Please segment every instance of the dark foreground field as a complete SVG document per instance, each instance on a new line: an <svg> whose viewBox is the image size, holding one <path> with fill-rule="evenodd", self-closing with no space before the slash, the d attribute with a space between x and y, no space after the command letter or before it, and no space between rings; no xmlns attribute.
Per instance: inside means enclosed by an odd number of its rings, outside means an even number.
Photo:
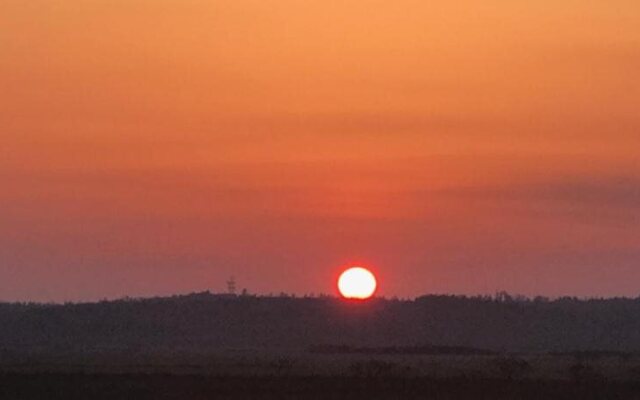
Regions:
<svg viewBox="0 0 640 400"><path fill-rule="evenodd" d="M376 299L365 303L352 303L328 297L311 298L232 296L205 293L163 298L60 305L0 303L0 400L23 399L169 399L187 400L210 399L523 399L604 399L640 399L640 299L559 300L511 298L505 294L489 297L426 296L413 300Z"/></svg>
<svg viewBox="0 0 640 400"><path fill-rule="evenodd" d="M523 381L503 379L480 379L458 378L442 379L386 377L217 377L198 375L142 374L123 374L5 373L0 376L0 398L7 399L163 399L197 400L204 399L415 399L544 399L640 399L640 383L596 380L588 382L548 381Z"/></svg>

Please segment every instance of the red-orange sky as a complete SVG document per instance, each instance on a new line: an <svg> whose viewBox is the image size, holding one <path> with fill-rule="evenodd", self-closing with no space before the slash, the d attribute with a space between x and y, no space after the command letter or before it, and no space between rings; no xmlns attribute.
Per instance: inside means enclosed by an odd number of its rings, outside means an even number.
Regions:
<svg viewBox="0 0 640 400"><path fill-rule="evenodd" d="M200 290L223 291L230 275L251 292L333 293L336 268L355 259L366 263L379 272L380 295L408 297L426 293L492 293L500 289L530 295L636 295L640 293L640 8L637 0L444 1L310 0L94 0L0 1L0 300L86 300L107 297L160 295Z"/></svg>

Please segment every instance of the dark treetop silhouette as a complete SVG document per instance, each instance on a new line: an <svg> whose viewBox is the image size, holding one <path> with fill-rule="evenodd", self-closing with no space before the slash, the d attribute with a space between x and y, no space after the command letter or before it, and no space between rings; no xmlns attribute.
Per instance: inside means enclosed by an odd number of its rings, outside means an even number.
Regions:
<svg viewBox="0 0 640 400"><path fill-rule="evenodd" d="M493 297L425 296L410 301L400 300L376 299L366 302L350 302L330 297L309 298L214 295L207 292L167 298L127 299L94 303L55 305L0 303L0 349L6 353L40 351L65 353L91 351L105 352L132 349L139 351L214 351L232 349L308 349L320 346L347 346L357 348L387 347L456 346L494 351L529 352L566 351L640 351L640 299L605 299L583 300L564 298L554 300L513 298L505 294Z"/></svg>

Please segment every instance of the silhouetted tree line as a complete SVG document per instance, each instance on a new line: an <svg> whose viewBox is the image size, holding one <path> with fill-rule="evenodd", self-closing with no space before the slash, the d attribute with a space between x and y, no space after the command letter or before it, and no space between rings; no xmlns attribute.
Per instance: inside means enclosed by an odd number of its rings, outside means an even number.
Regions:
<svg viewBox="0 0 640 400"><path fill-rule="evenodd" d="M309 352L319 354L355 354L378 355L416 355L420 354L425 355L495 355L496 352L488 350L459 346L426 345L420 346L391 346L363 347L343 345L314 345L309 347Z"/></svg>
<svg viewBox="0 0 640 400"><path fill-rule="evenodd" d="M332 297L270 297L217 295L206 292L165 298L133 299L73 304L32 304L0 303L0 352L43 351L52 352L165 351L214 351L224 349L308 349L320 345L351 346L357 348L448 346L495 351L525 352L604 351L634 352L640 350L640 299L617 298L584 300L573 298L550 299L540 298L531 299L500 293L495 296L474 297L435 295L423 296L414 300L376 299L365 302L348 302Z"/></svg>

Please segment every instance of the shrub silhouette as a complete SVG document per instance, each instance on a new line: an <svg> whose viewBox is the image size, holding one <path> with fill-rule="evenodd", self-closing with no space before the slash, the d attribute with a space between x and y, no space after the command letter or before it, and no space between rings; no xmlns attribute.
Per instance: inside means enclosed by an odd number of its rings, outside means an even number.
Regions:
<svg viewBox="0 0 640 400"><path fill-rule="evenodd" d="M524 377L532 371L531 365L526 361L522 359L513 357L501 357L497 359L496 358L495 363L496 367L502 378L510 380L513 379L520 379Z"/></svg>
<svg viewBox="0 0 640 400"><path fill-rule="evenodd" d="M366 361L358 361L353 363L349 368L350 374L359 377L376 378L394 375L401 372L395 363L378 360L368 360Z"/></svg>
<svg viewBox="0 0 640 400"><path fill-rule="evenodd" d="M570 378L575 382L588 382L603 379L602 375L598 373L594 367L589 365L582 362L578 362L571 365L568 370Z"/></svg>

